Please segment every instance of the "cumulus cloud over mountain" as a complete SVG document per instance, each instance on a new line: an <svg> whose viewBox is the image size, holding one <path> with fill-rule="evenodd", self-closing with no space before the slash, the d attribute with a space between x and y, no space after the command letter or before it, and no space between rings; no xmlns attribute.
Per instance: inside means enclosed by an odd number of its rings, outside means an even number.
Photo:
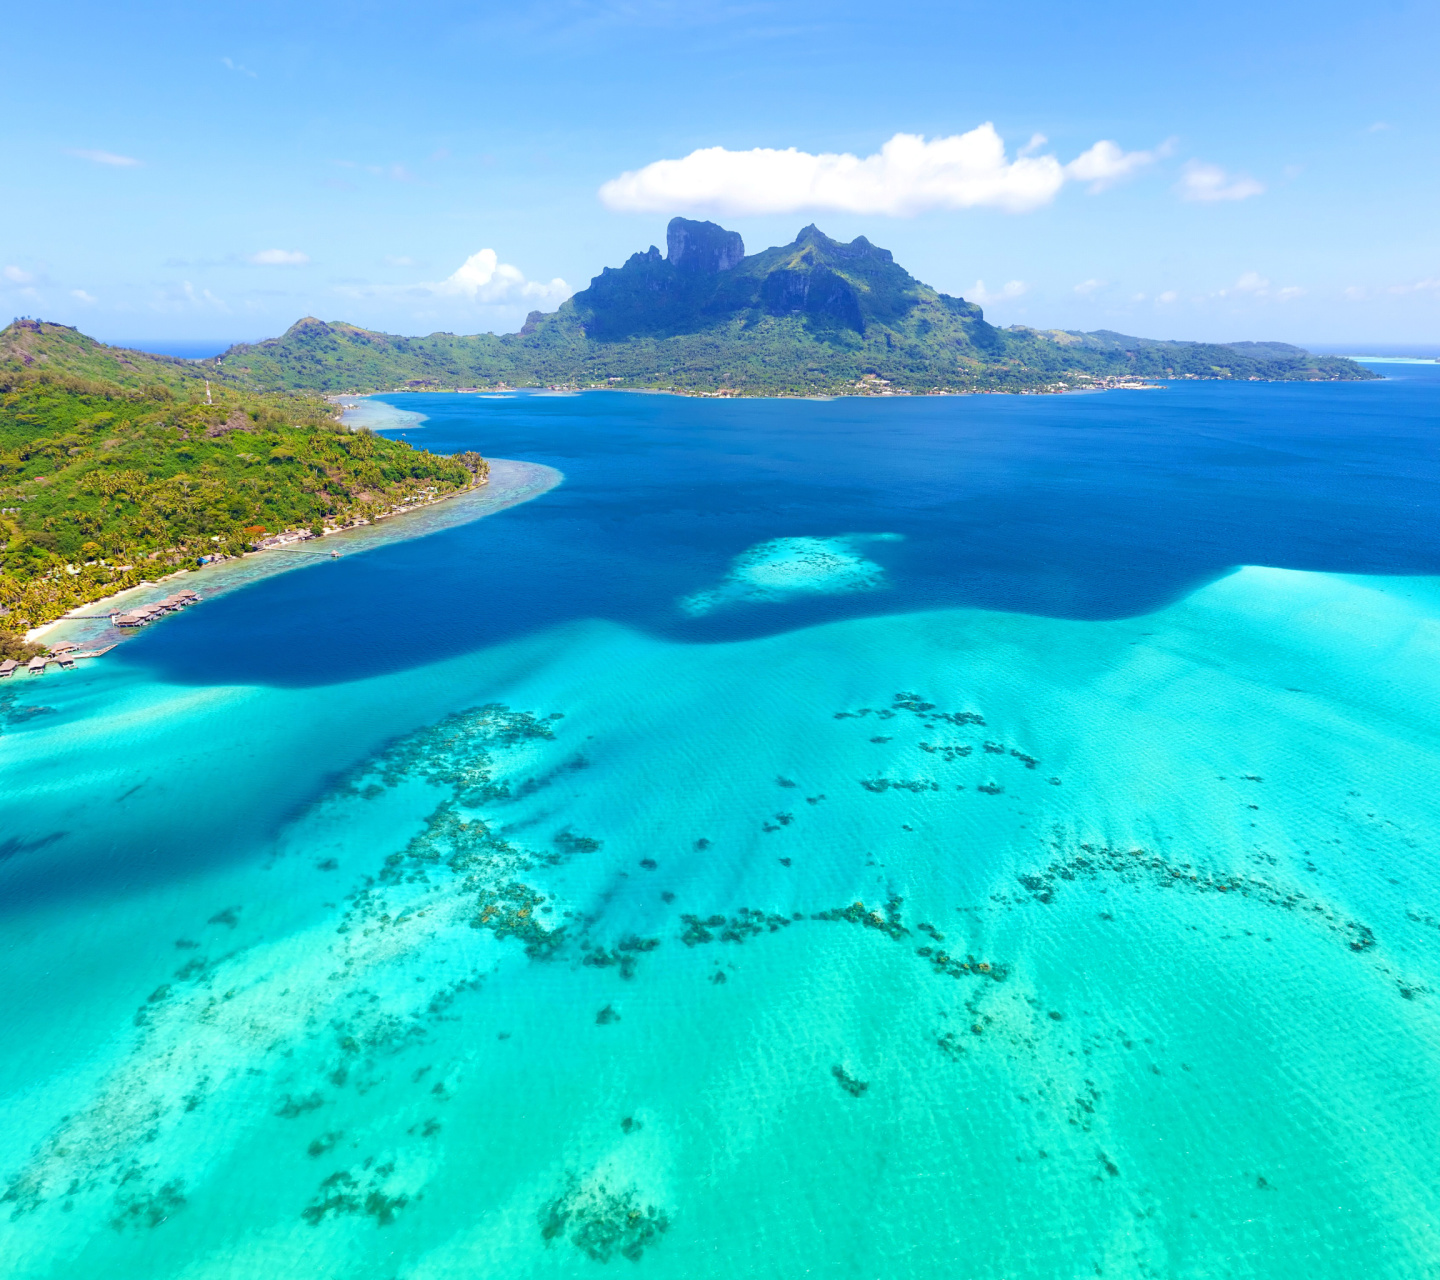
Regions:
<svg viewBox="0 0 1440 1280"><path fill-rule="evenodd" d="M701 148L680 159L657 161L605 183L598 194L612 210L654 212L699 211L736 216L823 210L907 217L930 210L990 207L1016 213L1027 212L1051 202L1068 179L1088 182L1095 188L1114 184L1156 160L1160 152L1124 152L1114 142L1100 141L1067 166L1052 155L1018 155L1012 159L992 123L986 123L964 134L930 139L914 134L896 133L877 153L862 158L850 153L813 154L793 148L734 151L721 147Z"/></svg>
<svg viewBox="0 0 1440 1280"><path fill-rule="evenodd" d="M574 292L565 280L557 277L548 282L528 280L518 267L500 261L496 250L485 248L471 255L453 272L443 280L393 285L344 286L336 290L340 295L361 298L389 296L419 299L449 300L483 306L529 305L543 308L557 306Z"/></svg>
<svg viewBox="0 0 1440 1280"><path fill-rule="evenodd" d="M470 256L456 271L442 281L415 286L438 296L463 297L476 302L492 304L533 300L537 302L557 304L573 292L565 281L557 277L548 283L527 280L520 268L499 262L496 250L485 248Z"/></svg>

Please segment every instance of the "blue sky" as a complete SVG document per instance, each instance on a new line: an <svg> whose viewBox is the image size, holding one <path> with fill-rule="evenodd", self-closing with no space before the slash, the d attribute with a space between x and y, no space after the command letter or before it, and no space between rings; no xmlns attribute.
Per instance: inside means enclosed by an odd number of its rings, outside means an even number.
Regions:
<svg viewBox="0 0 1440 1280"><path fill-rule="evenodd" d="M928 284L981 301L994 321L1177 337L1371 343L1440 342L1440 6L1408 0L1210 5L913 3L548 0L538 3L132 3L53 2L9 10L0 72L0 312L57 319L109 340L234 340L274 335L305 313L398 332L507 330L663 236L670 214L711 215L742 232L750 251L790 240L808 221L840 239L865 234Z"/></svg>

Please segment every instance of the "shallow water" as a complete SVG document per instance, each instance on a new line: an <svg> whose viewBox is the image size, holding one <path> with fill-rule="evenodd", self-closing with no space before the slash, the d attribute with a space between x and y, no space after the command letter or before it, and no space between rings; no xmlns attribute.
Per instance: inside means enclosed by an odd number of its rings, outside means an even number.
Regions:
<svg viewBox="0 0 1440 1280"><path fill-rule="evenodd" d="M707 402L643 396L394 397L426 416L425 443L551 464L566 483L494 517L247 587L158 625L89 670L3 687L0 919L10 996L0 1079L6 1273L26 1277L570 1276L632 1266L658 1276L1423 1276L1440 1264L1440 879L1431 850L1440 827L1440 594L1434 431L1440 376L1412 369L1384 383L1345 386L1183 385L1149 395L891 402Z"/></svg>

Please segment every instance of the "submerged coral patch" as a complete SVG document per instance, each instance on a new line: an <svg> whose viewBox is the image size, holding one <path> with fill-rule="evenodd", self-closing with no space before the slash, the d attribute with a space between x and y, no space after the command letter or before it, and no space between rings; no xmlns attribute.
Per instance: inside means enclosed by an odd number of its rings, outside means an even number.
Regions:
<svg viewBox="0 0 1440 1280"><path fill-rule="evenodd" d="M869 542L900 540L899 534L854 534L828 538L806 537L776 538L753 547L736 557L720 585L685 597L678 603L682 612L695 618L727 606L782 601L799 596L840 594L881 589L885 584L884 569L857 550L859 545Z"/></svg>
<svg viewBox="0 0 1440 1280"><path fill-rule="evenodd" d="M602 1181L588 1188L572 1177L563 1193L543 1206L539 1218L542 1239L548 1244L568 1236L571 1242L594 1261L605 1263L617 1255L638 1262L646 1249L655 1246L670 1226L669 1216L657 1206L642 1203L635 1186L618 1191L612 1190Z"/></svg>

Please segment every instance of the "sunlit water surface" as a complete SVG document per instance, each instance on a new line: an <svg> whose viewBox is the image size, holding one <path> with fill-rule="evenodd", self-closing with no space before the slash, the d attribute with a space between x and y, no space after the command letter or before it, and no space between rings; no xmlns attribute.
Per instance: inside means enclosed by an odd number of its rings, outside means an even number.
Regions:
<svg viewBox="0 0 1440 1280"><path fill-rule="evenodd" d="M1162 391L1062 397L717 402L622 394L392 397L412 417L369 420L437 451L470 448L563 471L558 488L489 517L252 583L157 625L88 669L0 686L0 926L7 1000L0 1049L0 1252L7 1277L171 1280L589 1276L732 1277L1419 1276L1440 1272L1440 510L1440 369L1393 366L1385 382L1335 385L1179 384Z"/></svg>

